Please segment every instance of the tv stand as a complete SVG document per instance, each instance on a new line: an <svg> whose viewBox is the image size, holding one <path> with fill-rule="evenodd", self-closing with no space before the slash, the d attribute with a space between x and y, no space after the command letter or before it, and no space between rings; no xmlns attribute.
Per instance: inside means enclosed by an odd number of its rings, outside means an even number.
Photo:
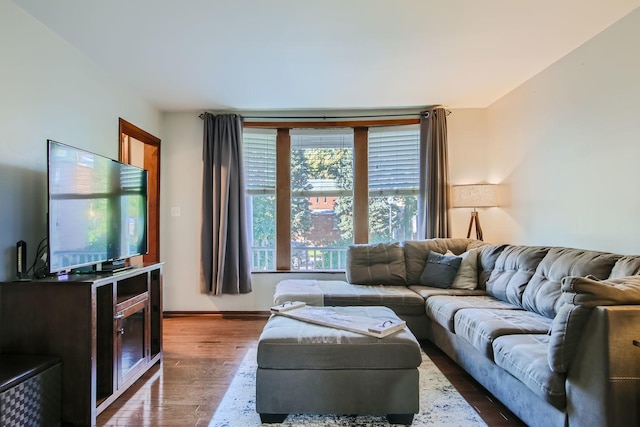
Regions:
<svg viewBox="0 0 640 427"><path fill-rule="evenodd" d="M86 274L71 274L24 282L0 282L0 353L35 354L57 355L62 361L62 424L74 426L95 426L97 416L131 386L147 371L162 360L162 262L133 267L114 275Z"/></svg>

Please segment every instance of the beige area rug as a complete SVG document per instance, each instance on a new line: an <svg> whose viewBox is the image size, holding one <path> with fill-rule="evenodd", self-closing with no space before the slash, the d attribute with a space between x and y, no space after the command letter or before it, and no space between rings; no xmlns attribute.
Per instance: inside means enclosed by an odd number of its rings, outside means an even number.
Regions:
<svg viewBox="0 0 640 427"><path fill-rule="evenodd" d="M423 351L423 360L419 369L420 377L420 412L414 416L413 426L454 426L465 427L486 426L480 416L464 399ZM229 427L278 426L278 424L261 424L259 415L255 412L255 374L257 365L255 348L250 348L208 427ZM328 426L373 427L390 425L384 416L295 415L291 413L280 426L286 427L303 426L323 427Z"/></svg>

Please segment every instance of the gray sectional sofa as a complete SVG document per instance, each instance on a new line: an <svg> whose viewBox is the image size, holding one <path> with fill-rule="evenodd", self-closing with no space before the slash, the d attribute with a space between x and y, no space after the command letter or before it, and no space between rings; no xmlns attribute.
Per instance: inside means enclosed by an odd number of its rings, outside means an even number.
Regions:
<svg viewBox="0 0 640 427"><path fill-rule="evenodd" d="M529 426L640 426L640 257L569 248L487 244L471 239L432 239L388 244L355 245L349 248L346 281L286 280L278 284L274 298L276 305L293 299L324 306L380 305L393 309L408 325L417 338L430 340L462 367ZM440 278L451 268L455 269L453 282Z"/></svg>

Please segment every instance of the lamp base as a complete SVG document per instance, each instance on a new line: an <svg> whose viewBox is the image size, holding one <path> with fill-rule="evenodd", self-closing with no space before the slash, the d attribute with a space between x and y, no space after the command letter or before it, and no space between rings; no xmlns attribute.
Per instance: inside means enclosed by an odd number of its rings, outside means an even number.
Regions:
<svg viewBox="0 0 640 427"><path fill-rule="evenodd" d="M471 234L471 230L475 222L476 234L476 239L482 241L483 239L483 234L482 229L480 224L478 212L474 209L471 213L471 216L469 225L468 229L467 238L470 238Z"/></svg>

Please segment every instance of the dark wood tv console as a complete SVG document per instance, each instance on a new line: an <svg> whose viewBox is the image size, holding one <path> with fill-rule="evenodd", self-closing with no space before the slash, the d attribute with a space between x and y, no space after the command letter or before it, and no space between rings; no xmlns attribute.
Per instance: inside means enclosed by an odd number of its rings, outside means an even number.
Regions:
<svg viewBox="0 0 640 427"><path fill-rule="evenodd" d="M87 274L52 277L39 280L0 283L0 353L17 354L44 354L58 356L62 363L62 425L94 426L98 415L151 367L162 360L162 262L141 266L110 275Z"/></svg>

